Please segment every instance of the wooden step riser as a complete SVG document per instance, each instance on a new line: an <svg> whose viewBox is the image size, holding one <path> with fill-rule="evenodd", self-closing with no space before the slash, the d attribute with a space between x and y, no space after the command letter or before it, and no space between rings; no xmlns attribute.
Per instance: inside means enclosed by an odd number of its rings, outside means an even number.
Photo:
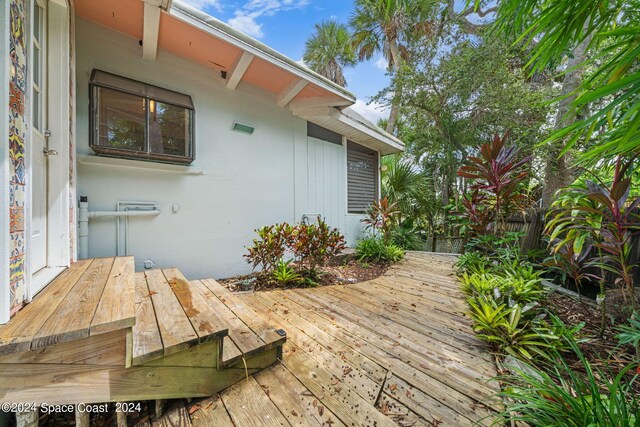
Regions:
<svg viewBox="0 0 640 427"><path fill-rule="evenodd" d="M219 370L213 367L191 367L147 366L130 368L80 365L40 364L0 364L0 403L23 403L72 404L205 397L212 395L259 371L272 365L278 361L280 348L274 348L268 351L245 359L228 368Z"/></svg>

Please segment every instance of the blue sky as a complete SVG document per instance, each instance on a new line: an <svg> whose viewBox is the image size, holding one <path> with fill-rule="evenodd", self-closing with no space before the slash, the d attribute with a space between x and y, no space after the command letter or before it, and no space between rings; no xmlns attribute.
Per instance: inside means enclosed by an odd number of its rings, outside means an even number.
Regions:
<svg viewBox="0 0 640 427"><path fill-rule="evenodd" d="M204 11L244 32L297 61L303 57L305 41L314 31L314 25L323 20L333 19L347 24L353 10L353 2L348 0L181 0ZM368 104L371 97L387 86L389 79L384 70L384 60L379 57L345 70L349 90L359 99L354 108L374 122L381 117L386 117L386 113L378 105Z"/></svg>

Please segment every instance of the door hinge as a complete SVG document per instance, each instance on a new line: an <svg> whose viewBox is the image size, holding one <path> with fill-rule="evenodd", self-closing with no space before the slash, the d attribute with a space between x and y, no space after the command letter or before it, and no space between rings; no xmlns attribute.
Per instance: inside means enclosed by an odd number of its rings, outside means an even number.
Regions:
<svg viewBox="0 0 640 427"><path fill-rule="evenodd" d="M45 148L43 150L43 154L46 156L56 156L58 155L58 151L56 150Z"/></svg>

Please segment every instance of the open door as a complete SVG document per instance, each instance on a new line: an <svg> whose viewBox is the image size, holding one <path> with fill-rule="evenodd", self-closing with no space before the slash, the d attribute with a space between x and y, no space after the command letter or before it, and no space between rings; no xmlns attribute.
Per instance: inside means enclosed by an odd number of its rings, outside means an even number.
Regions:
<svg viewBox="0 0 640 427"><path fill-rule="evenodd" d="M30 4L28 26L29 30L29 65L28 124L29 136L28 159L30 163L29 194L29 223L27 227L28 281L28 298L30 299L59 274L69 263L69 207L69 158L68 154L69 146L69 52L68 7L63 0L29 0Z"/></svg>

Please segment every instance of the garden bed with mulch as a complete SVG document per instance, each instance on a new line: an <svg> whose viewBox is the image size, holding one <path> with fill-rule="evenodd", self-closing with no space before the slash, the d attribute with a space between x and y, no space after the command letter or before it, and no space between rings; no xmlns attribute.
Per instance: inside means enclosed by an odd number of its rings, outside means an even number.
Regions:
<svg viewBox="0 0 640 427"><path fill-rule="evenodd" d="M620 346L616 338L617 332L610 319L602 337L600 337L601 315L599 308L586 298L582 301L572 297L552 292L544 303L548 310L558 316L569 327L584 322L584 328L579 332L579 337L586 340L579 344L583 353L592 366L606 370L605 364L616 374L633 363L635 356L635 349L631 346ZM575 354L567 353L566 358L570 363L573 370L584 373L584 368ZM636 381L633 386L640 394L640 383ZM634 371L629 373L629 378L638 373Z"/></svg>
<svg viewBox="0 0 640 427"><path fill-rule="evenodd" d="M233 292L252 291L267 291L277 289L301 288L313 286L327 286L345 284L357 283L374 279L379 277L387 271L389 265L370 264L358 262L353 255L348 255L344 256L338 256L331 259L324 266L319 268L321 273L315 280L315 284L311 285L303 282L296 285L284 285L274 280L266 274L255 273L216 280L221 284ZM297 267L294 262L292 266Z"/></svg>

